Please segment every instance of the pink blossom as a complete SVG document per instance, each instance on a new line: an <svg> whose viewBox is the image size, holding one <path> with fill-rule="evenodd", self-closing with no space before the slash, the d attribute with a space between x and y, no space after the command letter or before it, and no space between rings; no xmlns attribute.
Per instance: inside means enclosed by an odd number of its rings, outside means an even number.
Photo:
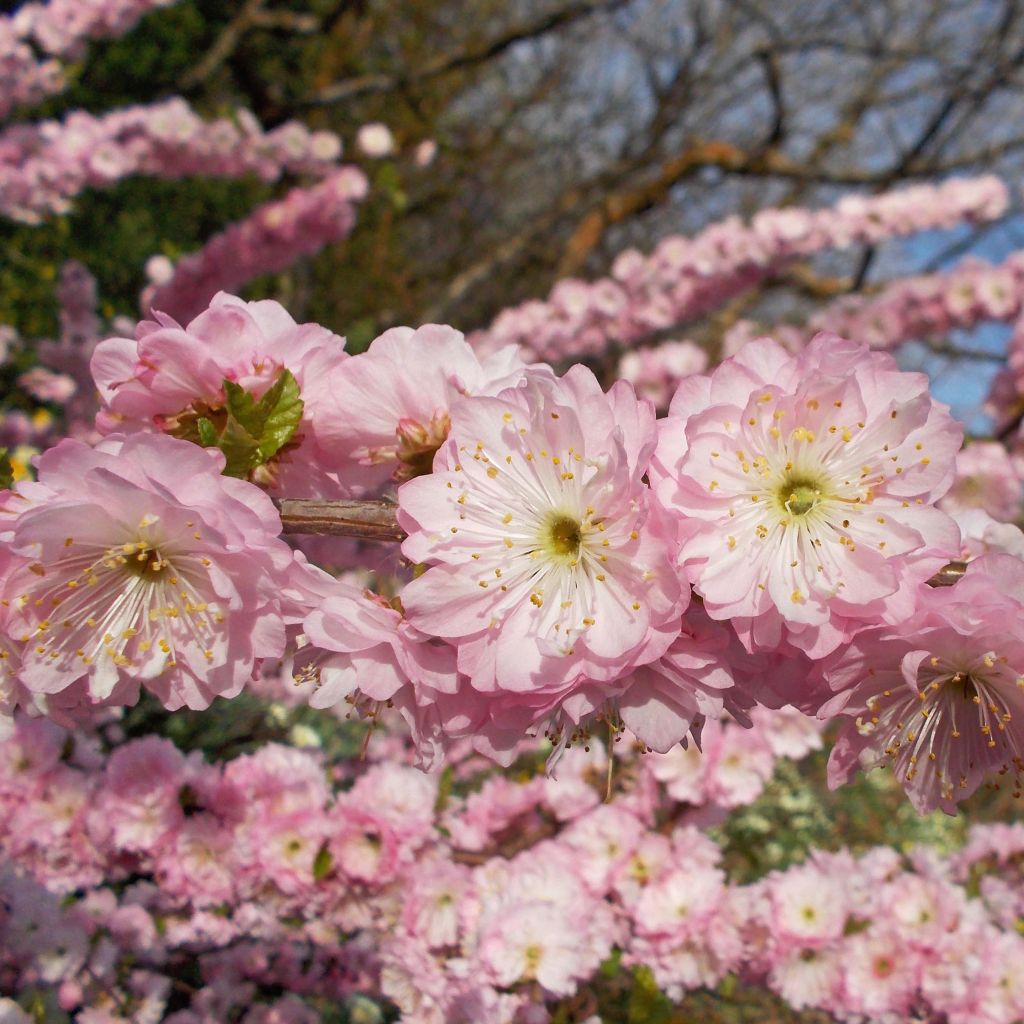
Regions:
<svg viewBox="0 0 1024 1024"><path fill-rule="evenodd" d="M117 848L132 851L152 851L185 821L179 793L187 778L184 756L168 741L151 735L134 744L118 749L110 758L105 776L105 785L97 805L91 809L92 829Z"/></svg>
<svg viewBox="0 0 1024 1024"><path fill-rule="evenodd" d="M619 362L618 376L634 385L638 395L649 400L659 409L666 409L677 385L682 378L704 372L708 363L708 354L689 340L663 342L655 348L636 348L626 353Z"/></svg>
<svg viewBox="0 0 1024 1024"><path fill-rule="evenodd" d="M822 667L837 696L821 714L841 712L847 718L829 761L829 783L834 787L861 768L888 764L920 813L939 807L954 814L956 802L974 792L985 780L996 785L1001 775L1019 792L1024 764L1024 742L1019 723L1024 720L1024 699L1020 682L1024 677L1024 644L1019 640L1024 603L1024 564L1012 556L996 554L975 559L967 576L949 590L922 590L917 610L900 624L866 630Z"/></svg>
<svg viewBox="0 0 1024 1024"><path fill-rule="evenodd" d="M769 896L772 904L775 940L781 944L801 948L820 947L836 940L842 935L850 908L847 902L846 891L839 879L831 877L812 865L790 870L773 878L769 888Z"/></svg>
<svg viewBox="0 0 1024 1024"><path fill-rule="evenodd" d="M43 367L38 367L20 375L18 379L18 385L39 401L65 404L74 394L77 388L77 384L72 378L65 374L56 373Z"/></svg>
<svg viewBox="0 0 1024 1024"><path fill-rule="evenodd" d="M481 362L458 331L442 325L427 325L416 329L395 327L374 340L366 352L347 360L332 371L327 387L328 403L316 425L324 446L332 453L337 470L347 479L356 474L369 486L380 486L390 477L399 482L430 471L435 453L448 436L453 406L466 395L491 395L521 380L526 368L513 348L504 349Z"/></svg>
<svg viewBox="0 0 1024 1024"><path fill-rule="evenodd" d="M693 728L697 730L706 718L719 718L727 707L733 711L750 702L738 690L730 656L737 641L727 629L707 617L703 610L695 606L688 609L683 618L681 634L658 660L636 669L616 704L625 725L652 750L665 753L682 741Z"/></svg>
<svg viewBox="0 0 1024 1024"><path fill-rule="evenodd" d="M436 456L434 473L405 483L399 490L399 518L410 534L402 549L408 558L431 567L404 588L401 597L410 624L430 634L445 637L458 648L458 666L479 693L491 695L495 727L509 729L555 715L577 723L597 712L608 695L600 686L661 655L676 636L686 597L668 563L666 544L670 541L642 480L653 439L651 407L637 402L628 385L620 383L606 396L590 372L576 366L562 380L532 376L524 386L506 390L494 398L476 397L453 406L451 434Z"/></svg>
<svg viewBox="0 0 1024 1024"><path fill-rule="evenodd" d="M1024 532L1014 524L997 521L981 508L971 508L952 514L961 532L961 546L960 557L967 562L986 553L1005 553L1024 559Z"/></svg>
<svg viewBox="0 0 1024 1024"><path fill-rule="evenodd" d="M394 698L402 687L422 690L455 693L457 688L454 650L412 628L399 611L377 596L357 589L342 581L332 581L319 604L307 617L303 630L313 646L304 649L298 656L299 678L314 678L316 685L309 698L312 707L327 708L347 702L354 705L364 700L380 705Z"/></svg>
<svg viewBox="0 0 1024 1024"><path fill-rule="evenodd" d="M997 520L1012 521L1020 515L1022 507L1022 482L1005 447L997 442L972 442L958 453L956 461L956 477L950 490L940 501L939 506L952 514L976 508L982 509Z"/></svg>
<svg viewBox="0 0 1024 1024"><path fill-rule="evenodd" d="M873 1018L886 1013L905 1015L909 1009L920 977L920 960L912 951L908 950L899 932L893 927L877 926L862 934L853 936L845 946L843 960L844 1004L852 1010L866 1014Z"/></svg>
<svg viewBox="0 0 1024 1024"><path fill-rule="evenodd" d="M346 358L343 339L316 324L299 324L275 301L248 302L220 292L207 309L184 328L165 315L139 324L135 338L110 338L98 344L91 365L103 405L97 425L105 432L144 427L182 435L195 430L195 421L202 416L215 419L225 408L224 380L230 380L258 398L272 385L282 370L288 369L297 380L305 410L296 436L272 461L256 470L260 482L291 495L343 494L339 484L323 471L324 453L314 425L327 399L324 380L331 367Z"/></svg>
<svg viewBox="0 0 1024 1024"><path fill-rule="evenodd" d="M288 587L294 556L278 537L279 516L258 487L220 475L221 456L163 435L109 436L95 449L68 439L38 458L38 483L23 482L3 500L6 539L23 564L5 580L4 591L13 608L8 633L26 644L19 678L32 691L55 695L81 681L88 688L83 696L92 703L135 701L140 682L170 708L205 708L216 694L237 694L264 657L278 657L284 648L286 623L301 614L297 593Z"/></svg>
<svg viewBox="0 0 1024 1024"><path fill-rule="evenodd" d="M798 1010L809 1007L828 1007L836 1004L842 975L841 956L834 950L809 947L795 949L781 956L773 963L769 977L770 984L794 1009Z"/></svg>
<svg viewBox="0 0 1024 1024"><path fill-rule="evenodd" d="M668 417L659 424L659 446L651 468L652 484L665 505L682 517L686 536L679 556L712 618L730 619L748 650L777 648L784 639L814 657L824 657L866 622L906 610L908 585L926 579L959 550L958 530L952 520L933 506L951 482L961 432L944 407L930 399L924 376L900 373L891 358L832 336L820 335L796 358L767 338L750 344L707 377L690 377L677 391Z"/></svg>

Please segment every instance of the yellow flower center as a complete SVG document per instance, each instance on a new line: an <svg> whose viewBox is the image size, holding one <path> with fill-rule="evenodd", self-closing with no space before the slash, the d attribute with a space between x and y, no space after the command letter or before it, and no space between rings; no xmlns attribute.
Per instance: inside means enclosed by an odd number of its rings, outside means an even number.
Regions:
<svg viewBox="0 0 1024 1024"><path fill-rule="evenodd" d="M551 512L545 520L540 531L540 543L544 552L553 559L568 564L574 563L578 560L582 539L582 523L577 519L564 513Z"/></svg>
<svg viewBox="0 0 1024 1024"><path fill-rule="evenodd" d="M805 516L825 498L824 482L813 477L790 474L775 491L775 499L783 512L791 516Z"/></svg>

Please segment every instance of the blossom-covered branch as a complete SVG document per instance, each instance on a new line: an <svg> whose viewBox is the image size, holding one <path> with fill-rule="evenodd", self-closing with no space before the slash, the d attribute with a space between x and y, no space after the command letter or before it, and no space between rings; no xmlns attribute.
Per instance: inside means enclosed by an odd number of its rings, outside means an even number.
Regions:
<svg viewBox="0 0 1024 1024"><path fill-rule="evenodd" d="M71 112L63 120L11 126L0 132L0 215L34 224L47 216L69 211L72 199L85 188L103 188L134 174L176 179L192 175L239 177L251 174L271 182L286 172L322 176L333 170L342 151L338 137L329 131L310 132L303 123L291 121L266 133L250 113L239 110L233 117L204 121L179 97L148 106L129 107L98 116L82 111Z"/></svg>
<svg viewBox="0 0 1024 1024"><path fill-rule="evenodd" d="M736 217L712 226L693 239L677 236L663 239L649 257L631 249L619 255L609 276L594 282L570 279L558 283L546 302L531 301L501 313L488 329L471 335L472 344L486 351L515 342L539 358L554 360L600 354L614 342L630 343L724 305L729 298L757 284L793 260L827 249L876 242L932 228L949 227L964 221L984 221L999 218L1009 203L1006 188L998 179L989 176L971 179L952 178L938 186L920 185L872 197L846 196L831 208L816 210L789 209L760 211L746 226Z"/></svg>
<svg viewBox="0 0 1024 1024"><path fill-rule="evenodd" d="M186 256L173 266L161 266L155 281L143 293L141 303L145 311L155 310L188 320L203 310L218 291L236 291L260 275L284 270L302 256L312 254L348 236L355 224L355 206L366 194L367 182L362 172L353 167L343 166L332 171L316 186L293 188L282 198L257 207L244 219L214 236L197 252Z"/></svg>

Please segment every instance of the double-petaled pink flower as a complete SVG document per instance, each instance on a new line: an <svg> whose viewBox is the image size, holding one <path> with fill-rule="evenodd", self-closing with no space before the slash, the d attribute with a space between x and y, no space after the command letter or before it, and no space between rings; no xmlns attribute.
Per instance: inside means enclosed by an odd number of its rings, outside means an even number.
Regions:
<svg viewBox="0 0 1024 1024"><path fill-rule="evenodd" d="M959 534L954 521L933 506L950 486L962 432L945 407L930 398L926 376L899 372L892 357L823 333L796 357L768 338L752 342L708 376L683 380L661 428L650 479L664 505L684 519L681 561L712 618L731 620L749 650L774 650L786 641L814 657L824 656L865 625L909 612L912 590L958 552Z"/></svg>
<svg viewBox="0 0 1024 1024"><path fill-rule="evenodd" d="M121 703L134 701L141 683L170 708L205 708L216 695L237 695L263 659L283 654L287 623L302 619L304 587L296 573L296 557L279 538L280 520L270 500L254 485L222 476L223 456L169 436L144 433L109 437L94 448L68 439L38 458L38 482L24 482L4 495L0 518L0 535L18 561L2 582L8 637L21 645L19 679L31 691L54 695L77 685L86 703Z"/></svg>
<svg viewBox="0 0 1024 1024"><path fill-rule="evenodd" d="M674 535L655 506L643 478L654 441L653 411L622 383L605 395L591 372L577 366L559 381L540 374L493 397L476 397L453 406L450 436L438 453L432 474L408 482L399 489L400 521L410 534L402 549L407 557L428 567L400 595L411 625L458 647L458 667L478 694L485 695L501 727L518 730L552 716L560 733L563 715L573 727L603 707L614 683L637 666L657 659L678 635L686 599L671 564L670 547Z"/></svg>
<svg viewBox="0 0 1024 1024"><path fill-rule="evenodd" d="M868 629L822 664L824 675L837 695L821 715L842 713L846 718L829 761L829 782L834 786L848 780L860 767L889 766L915 806L922 813L937 807L954 814L956 803L972 794L982 783L1006 784L1019 796L1024 779L1024 563L1011 555L993 554L974 559L965 578L949 589L920 589L918 610L895 626Z"/></svg>

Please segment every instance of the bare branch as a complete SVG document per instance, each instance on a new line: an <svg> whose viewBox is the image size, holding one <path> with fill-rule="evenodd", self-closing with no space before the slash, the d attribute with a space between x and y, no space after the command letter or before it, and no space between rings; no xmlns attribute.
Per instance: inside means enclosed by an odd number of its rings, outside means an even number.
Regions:
<svg viewBox="0 0 1024 1024"><path fill-rule="evenodd" d="M397 524L395 503L385 501L358 501L336 500L330 501L283 498L275 500L281 516L283 532L287 534L302 534L340 536L373 541L400 541L407 535Z"/></svg>

